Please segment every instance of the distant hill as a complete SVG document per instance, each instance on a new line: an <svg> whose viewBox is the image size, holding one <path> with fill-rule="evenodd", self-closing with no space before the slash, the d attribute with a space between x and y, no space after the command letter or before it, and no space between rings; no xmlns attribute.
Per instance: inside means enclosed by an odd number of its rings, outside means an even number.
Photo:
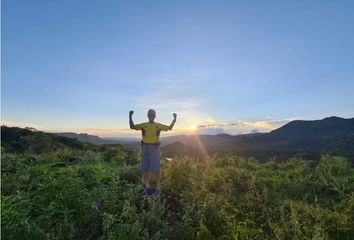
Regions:
<svg viewBox="0 0 354 240"><path fill-rule="evenodd" d="M186 155L191 156L202 156L206 153L234 154L246 157L254 157L262 161L265 161L271 158L275 158L280 161L294 156L309 159L318 159L321 154L329 154L342 156L350 158L354 164L354 118L347 119L336 117L330 117L320 120L307 121L301 120L293 121L269 133L257 134L233 135L226 134L210 135L193 135L189 136L183 135L167 137L161 137L161 150L164 155L170 157L175 155L182 156ZM33 133L33 129L27 128L9 128L2 125L2 143L7 148L18 149L25 148L24 144L30 144L39 143L38 148L49 146L46 142L51 141L60 144L64 143L76 147L81 147L80 142L98 145L119 143L123 146L138 149L140 145L139 139L105 139L95 136L86 134L66 133L62 133L50 134L53 136L62 137L57 139L50 137L48 133L36 132L35 134L36 138L32 138ZM71 138L77 141L69 141Z"/></svg>
<svg viewBox="0 0 354 240"><path fill-rule="evenodd" d="M9 127L2 125L1 128L1 144L2 150L5 149L9 152L15 152L19 153L27 151L37 152L35 153L49 152L66 147L78 150L79 149L93 149L94 145L80 141L75 138L69 138L61 136L57 136L53 134L47 133L30 128Z"/></svg>
<svg viewBox="0 0 354 240"><path fill-rule="evenodd" d="M270 138L279 139L309 138L338 138L354 135L354 118L346 119L332 116L321 120L306 121L302 120L298 120L292 121L281 127L271 132L266 136Z"/></svg>
<svg viewBox="0 0 354 240"><path fill-rule="evenodd" d="M161 150L165 157L169 157L180 156L180 157L187 156L196 156L196 153L193 148L182 143L178 141L174 142L174 143L163 146L161 146Z"/></svg>
<svg viewBox="0 0 354 240"><path fill-rule="evenodd" d="M109 138L107 137L103 138L98 136L86 134L87 133L81 133L79 134L71 132L65 132L63 133L53 133L54 135L59 136L70 138L77 139L82 142L85 142L90 143L95 145L114 144L120 144L125 147L133 148L137 148L140 144L140 140L136 138Z"/></svg>
<svg viewBox="0 0 354 240"><path fill-rule="evenodd" d="M250 134L232 135L228 134L206 135L179 135L175 136L163 137L161 139L162 146L170 144L177 141L189 146L196 147L198 146L199 142L203 142L204 146L212 146L216 144L222 144L228 142L232 142L241 139L245 137L250 137L259 136L263 134L264 133L257 133L255 134Z"/></svg>
<svg viewBox="0 0 354 240"><path fill-rule="evenodd" d="M230 142L222 146L214 146L214 151L218 151L222 149L225 151L234 153L243 156L253 156L259 159L265 160L274 157L279 159L283 159L294 156L306 158L318 158L322 154L331 154L344 156L354 160L354 118L346 119L335 117L331 117L320 120L310 121L293 121L269 133L254 137L246 137L234 142Z"/></svg>
<svg viewBox="0 0 354 240"><path fill-rule="evenodd" d="M251 136L258 136L263 134L261 132L256 134L232 135L227 134L207 135L180 135L164 137L160 138L161 142L161 146L168 145L175 142L179 142L189 146L195 147L198 145L198 141L202 141L207 146L214 146L212 145L228 142L237 140L244 137ZM122 146L127 146L136 148L140 146L141 138L131 138L109 137L101 137L84 133L79 134L71 132L66 132L62 133L53 133L54 135L77 139L80 141L89 143L97 145L110 144L116 144L118 143L124 145Z"/></svg>
<svg viewBox="0 0 354 240"><path fill-rule="evenodd" d="M107 144L111 144L118 143L118 141L110 140L104 140L97 136L91 135L84 133L76 134L78 133L69 132L66 132L62 133L53 133L54 135L61 136L65 137L70 138L78 139L79 141L91 143L97 145Z"/></svg>
<svg viewBox="0 0 354 240"><path fill-rule="evenodd" d="M240 156L251 157L264 161L274 157L280 161L295 156L310 159L318 159L321 154L329 154L338 155L350 158L354 162L354 118L347 119L336 117L330 117L320 120L309 121L299 120L293 121L269 133L259 134L254 135L250 134L233 136L225 134L210 136L212 135L189 136L179 137L180 142L193 148L193 154L197 151L201 151L198 145L202 145L209 153L215 153L236 154ZM169 147L168 143L163 150L165 155L170 155L173 153L168 151Z"/></svg>
<svg viewBox="0 0 354 240"><path fill-rule="evenodd" d="M106 140L111 140L121 142L140 142L141 139L137 137L100 137L101 139Z"/></svg>

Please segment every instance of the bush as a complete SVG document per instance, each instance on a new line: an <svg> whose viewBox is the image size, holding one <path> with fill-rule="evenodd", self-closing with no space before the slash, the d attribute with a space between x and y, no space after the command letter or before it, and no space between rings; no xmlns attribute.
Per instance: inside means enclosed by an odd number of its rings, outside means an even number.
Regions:
<svg viewBox="0 0 354 240"><path fill-rule="evenodd" d="M139 152L124 149L120 145L97 147L89 145L79 145L74 148L75 140L71 146L62 146L55 150L41 151L36 150L17 152L6 151L2 155L2 194L1 199L2 239L354 239L354 171L347 159L341 157L325 156L318 162L293 158L281 163L272 160L265 163L260 163L253 159L246 159L235 156L217 155L210 156L201 162L196 159L185 157L181 158L175 157L173 161L164 163L162 170L162 196L160 200L152 196L141 198L142 178L139 168ZM12 136L17 139L21 134Z"/></svg>

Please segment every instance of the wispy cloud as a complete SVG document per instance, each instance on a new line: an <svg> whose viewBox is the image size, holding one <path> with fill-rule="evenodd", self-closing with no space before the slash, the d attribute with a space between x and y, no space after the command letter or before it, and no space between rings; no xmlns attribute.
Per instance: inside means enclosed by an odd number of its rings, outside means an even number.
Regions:
<svg viewBox="0 0 354 240"><path fill-rule="evenodd" d="M240 134L260 132L268 132L280 127L289 122L299 118L291 118L268 121L248 121L242 120L219 122L208 116L205 121L199 121L206 123L204 124L195 125L196 129L194 132L190 130L190 125L180 124L176 124L173 131L163 132L162 136L166 136L184 134L189 134L194 133L199 134L218 134L222 133L235 134ZM130 128L98 128L94 126L89 126L66 128L56 128L25 122L18 122L6 120L1 120L2 125L22 127L32 127L38 130L48 132L66 132L85 133L102 137L141 137L141 132L129 129Z"/></svg>
<svg viewBox="0 0 354 240"><path fill-rule="evenodd" d="M214 122L209 124L201 124L197 126L199 130L214 129L223 129L225 132L233 134L247 133L254 132L268 132L277 128L278 128L287 123L298 118L287 118L287 119L260 121L247 121L243 120L229 121L221 123Z"/></svg>
<svg viewBox="0 0 354 240"><path fill-rule="evenodd" d="M103 128L85 127L82 127L78 128L70 129L70 132L81 133L86 133L92 135L96 135L102 137L141 137L141 131L134 130L130 129L118 128ZM168 136L173 135L184 134L186 133L185 129L178 127L176 127L172 130L174 131L162 132L162 136Z"/></svg>
<svg viewBox="0 0 354 240"><path fill-rule="evenodd" d="M211 135L221 134L225 133L225 129L224 128L220 128L214 127L216 128L212 127L214 128L199 128L196 132L196 134Z"/></svg>
<svg viewBox="0 0 354 240"><path fill-rule="evenodd" d="M203 96L201 89L205 84L206 80L215 74L215 70L209 69L189 69L188 67L180 68L176 68L176 66L165 66L166 72L161 73L154 76L151 76L146 79L146 83L149 91L135 98L135 103L136 107L145 109L150 106L161 112L178 112L183 113L184 116L189 117L198 114L202 105L206 103L209 100Z"/></svg>
<svg viewBox="0 0 354 240"><path fill-rule="evenodd" d="M47 127L42 125L26 122L18 122L10 120L1 120L1 125L5 125L9 127L19 127L23 128L27 127L34 128L38 130L46 130L47 128Z"/></svg>
<svg viewBox="0 0 354 240"><path fill-rule="evenodd" d="M287 119L278 120L268 121L248 121L238 120L233 122L219 123L215 123L203 125L200 125L197 127L202 128L218 127L237 126L250 126L267 128L271 128L275 126L275 125L279 125L287 123L290 121L298 119L299 118L291 118Z"/></svg>
<svg viewBox="0 0 354 240"><path fill-rule="evenodd" d="M33 128L39 131L50 132L48 133L61 132L68 132L81 133L85 133L93 135L112 137L115 136L121 136L123 137L128 136L130 137L135 136L137 137L141 135L139 132L132 131L131 129L110 128L106 128L84 127L74 127L70 128L62 127L51 127L38 124L36 124L28 122L20 122L8 120L1 120L1 125L5 125L9 127L18 127L23 128L28 127Z"/></svg>
<svg viewBox="0 0 354 240"><path fill-rule="evenodd" d="M176 76L169 76L164 80L160 77L152 79L149 82L152 86L149 92L135 97L135 106L138 111L146 111L150 108L156 109L158 119L161 119L168 122L174 112L178 113L178 125L185 126L193 119L198 118L202 115L201 110L209 100L193 92L193 88L189 85L187 79L189 78L180 79Z"/></svg>

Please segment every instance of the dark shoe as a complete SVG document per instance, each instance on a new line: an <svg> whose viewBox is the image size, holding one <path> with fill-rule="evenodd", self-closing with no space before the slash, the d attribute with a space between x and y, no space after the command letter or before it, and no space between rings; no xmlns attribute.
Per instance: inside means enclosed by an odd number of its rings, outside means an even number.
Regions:
<svg viewBox="0 0 354 240"><path fill-rule="evenodd" d="M144 187L144 189L142 193L143 196L145 196L149 195L150 192L150 188Z"/></svg>
<svg viewBox="0 0 354 240"><path fill-rule="evenodd" d="M153 194L157 197L160 197L161 195L161 190L160 189L156 189L155 194Z"/></svg>

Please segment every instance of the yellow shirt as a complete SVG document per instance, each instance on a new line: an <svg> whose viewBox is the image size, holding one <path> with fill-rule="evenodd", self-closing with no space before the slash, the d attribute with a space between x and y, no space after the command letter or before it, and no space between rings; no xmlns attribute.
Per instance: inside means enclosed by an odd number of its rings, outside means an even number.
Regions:
<svg viewBox="0 0 354 240"><path fill-rule="evenodd" d="M159 139L160 131L166 131L171 130L169 127L169 126L159 123L155 122L152 123L148 122L143 122L145 123L136 124L135 127L136 130L142 130L142 134L143 142L146 143L155 143L159 142Z"/></svg>

